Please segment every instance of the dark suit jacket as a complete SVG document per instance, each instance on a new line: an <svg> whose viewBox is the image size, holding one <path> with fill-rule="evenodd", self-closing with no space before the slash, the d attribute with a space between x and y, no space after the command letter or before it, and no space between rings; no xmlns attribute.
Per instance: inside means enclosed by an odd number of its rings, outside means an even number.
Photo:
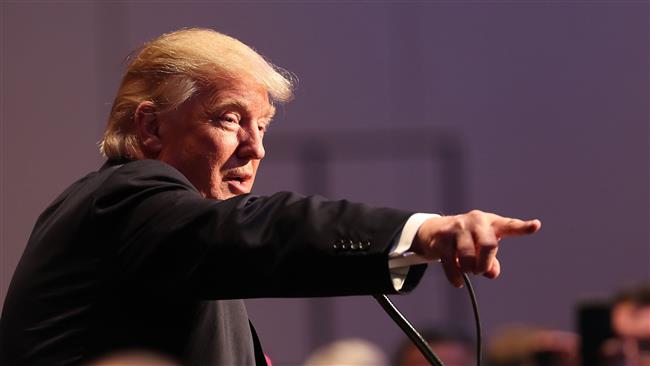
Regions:
<svg viewBox="0 0 650 366"><path fill-rule="evenodd" d="M0 365L77 365L119 350L148 350L168 356L185 365L224 365L264 364L261 348L248 319L241 299L255 297L291 297L352 295L394 292L387 265L387 251L411 213L390 209L379 209L344 201L328 201L318 197L305 197L285 192L266 197L244 195L222 201L204 199L180 172L160 161L142 160L124 164L109 163L70 186L39 217L11 283L0 322ZM406 291L420 280L424 267L411 269L406 285Z"/></svg>

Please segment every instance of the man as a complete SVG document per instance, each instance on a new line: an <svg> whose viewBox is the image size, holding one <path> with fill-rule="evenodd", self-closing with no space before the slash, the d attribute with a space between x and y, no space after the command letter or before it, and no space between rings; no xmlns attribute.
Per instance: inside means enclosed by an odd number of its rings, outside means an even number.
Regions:
<svg viewBox="0 0 650 366"><path fill-rule="evenodd" d="M97 172L91 173L68 188L39 218L11 284L0 324L0 363L4 365L72 365L103 361L128 352L146 353L185 365L235 365L266 364L261 347L240 299L253 297L324 296L405 292L417 284L425 265L410 265L425 260L441 259L448 279L456 286L462 286L461 272L471 272L495 278L501 269L495 253L501 237L536 232L541 222L510 219L478 211L447 217L373 208L345 201L331 201L284 192L267 197L249 196L260 161L265 156L262 139L274 113L274 104L291 98L291 80L247 46L230 37L206 29L187 29L164 35L146 44L131 62L116 97L101 148L109 161Z"/></svg>

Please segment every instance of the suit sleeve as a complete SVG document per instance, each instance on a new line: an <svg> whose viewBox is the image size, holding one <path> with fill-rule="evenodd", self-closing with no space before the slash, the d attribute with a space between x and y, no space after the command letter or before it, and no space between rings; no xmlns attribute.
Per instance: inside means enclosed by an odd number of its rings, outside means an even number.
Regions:
<svg viewBox="0 0 650 366"><path fill-rule="evenodd" d="M346 201L330 201L320 197L305 197L284 191L267 197L244 195L221 201L203 199L182 174L166 164L155 161L136 161L114 171L94 197L93 221L107 249L106 259L111 278L137 292L149 292L162 296L189 296L205 299L268 297L339 296L395 292L387 264L389 248L411 213L392 209L370 207ZM409 272L406 289L412 288L422 275L425 266L417 266Z"/></svg>

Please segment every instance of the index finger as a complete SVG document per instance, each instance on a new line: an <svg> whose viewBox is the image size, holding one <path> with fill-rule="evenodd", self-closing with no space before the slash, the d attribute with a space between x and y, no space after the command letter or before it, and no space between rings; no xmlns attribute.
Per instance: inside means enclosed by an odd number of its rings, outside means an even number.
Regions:
<svg viewBox="0 0 650 366"><path fill-rule="evenodd" d="M493 221L492 225L498 238L509 236L518 236L532 234L538 231L541 227L541 221L537 219L523 221L519 219L502 217L499 217Z"/></svg>

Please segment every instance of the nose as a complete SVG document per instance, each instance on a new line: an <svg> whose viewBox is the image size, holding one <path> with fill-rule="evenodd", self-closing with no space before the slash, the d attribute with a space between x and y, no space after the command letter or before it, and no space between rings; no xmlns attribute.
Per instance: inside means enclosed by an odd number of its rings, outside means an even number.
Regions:
<svg viewBox="0 0 650 366"><path fill-rule="evenodd" d="M265 154L265 150L263 144L263 133L255 127L251 127L253 128L240 129L240 140L238 152L238 156L243 159L256 160L260 160L264 158Z"/></svg>

